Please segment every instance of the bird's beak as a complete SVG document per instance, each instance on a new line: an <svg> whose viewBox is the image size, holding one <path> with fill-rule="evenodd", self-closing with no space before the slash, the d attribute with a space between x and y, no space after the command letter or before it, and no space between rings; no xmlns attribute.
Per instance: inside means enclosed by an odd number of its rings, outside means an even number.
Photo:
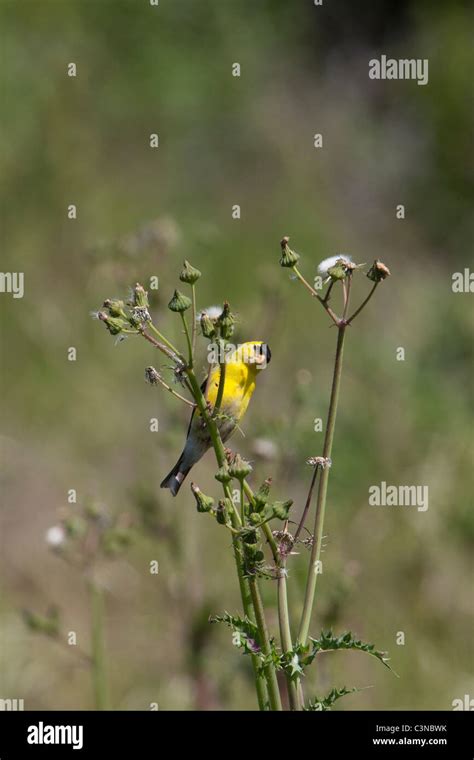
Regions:
<svg viewBox="0 0 474 760"><path fill-rule="evenodd" d="M271 360L271 352L269 347L267 344L263 344L262 347L263 351L255 356L255 362L260 369L265 368Z"/></svg>

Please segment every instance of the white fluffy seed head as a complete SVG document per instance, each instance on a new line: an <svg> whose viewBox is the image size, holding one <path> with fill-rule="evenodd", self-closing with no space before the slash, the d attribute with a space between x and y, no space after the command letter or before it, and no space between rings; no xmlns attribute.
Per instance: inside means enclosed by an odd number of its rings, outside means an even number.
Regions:
<svg viewBox="0 0 474 760"><path fill-rule="evenodd" d="M201 317L202 312L205 312L211 320L215 320L221 315L222 311L222 306L212 305L201 310L200 314L197 317L197 321L199 321Z"/></svg>
<svg viewBox="0 0 474 760"><path fill-rule="evenodd" d="M341 260L344 262L352 263L352 257L346 254L340 254L330 257L320 262L318 266L318 272L321 276L326 277L328 276L328 270L335 266L337 262Z"/></svg>
<svg viewBox="0 0 474 760"><path fill-rule="evenodd" d="M63 544L66 538L66 534L64 528L60 525L56 525L49 528L46 532L45 538L48 545L52 548L57 548Z"/></svg>

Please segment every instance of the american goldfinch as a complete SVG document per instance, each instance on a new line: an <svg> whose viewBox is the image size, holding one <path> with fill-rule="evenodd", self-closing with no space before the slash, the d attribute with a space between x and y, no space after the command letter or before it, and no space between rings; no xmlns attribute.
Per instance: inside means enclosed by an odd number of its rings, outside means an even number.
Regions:
<svg viewBox="0 0 474 760"><path fill-rule="evenodd" d="M228 439L245 413L255 388L257 375L271 360L271 352L267 345L259 340L242 344L226 357L225 379L222 400L217 419L217 423L223 443ZM211 440L205 424L199 411L195 409L192 414L183 451L176 464L161 484L161 488L169 488L174 497L177 494L187 474L211 446ZM218 392L221 366L217 365L211 371L211 375L203 383L202 392L207 388L207 402L214 408Z"/></svg>

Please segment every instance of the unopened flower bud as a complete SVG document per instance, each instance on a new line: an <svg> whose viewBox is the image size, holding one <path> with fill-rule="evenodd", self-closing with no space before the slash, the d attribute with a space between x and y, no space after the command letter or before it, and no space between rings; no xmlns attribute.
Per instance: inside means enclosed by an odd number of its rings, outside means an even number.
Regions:
<svg viewBox="0 0 474 760"><path fill-rule="evenodd" d="M200 319L201 330L204 337L213 340L216 336L216 330L214 324L209 316L206 312L202 312Z"/></svg>
<svg viewBox="0 0 474 760"><path fill-rule="evenodd" d="M272 478L268 477L264 482L257 493L255 494L254 503L256 512L261 512L264 508L267 503L270 489L272 482Z"/></svg>
<svg viewBox="0 0 474 760"><path fill-rule="evenodd" d="M352 260L350 256L345 254L341 254L327 258L318 264L318 273L324 278L335 280L344 280L348 272L351 272L358 267Z"/></svg>
<svg viewBox="0 0 474 760"><path fill-rule="evenodd" d="M282 520L288 520L289 511L294 501L290 499L284 502L277 502L273 503L269 509L272 516Z"/></svg>
<svg viewBox="0 0 474 760"><path fill-rule="evenodd" d="M240 481L244 479L252 472L252 468L249 462L245 460L237 453L234 458L229 468L229 473L231 477L235 478Z"/></svg>
<svg viewBox="0 0 474 760"><path fill-rule="evenodd" d="M104 322L109 332L113 335L117 335L121 333L123 329L129 328L129 323L123 319L119 317L113 317L104 312L98 312L97 317L99 320Z"/></svg>
<svg viewBox="0 0 474 760"><path fill-rule="evenodd" d="M233 508L232 502L228 498L224 498L226 499L219 500L217 509L216 510L216 519L219 524L225 525L228 521L228 515L232 512Z"/></svg>
<svg viewBox="0 0 474 760"><path fill-rule="evenodd" d="M258 539L257 534L255 530L247 530L243 533L242 538L244 543L248 545L255 545L258 543Z"/></svg>
<svg viewBox="0 0 474 760"><path fill-rule="evenodd" d="M193 481L191 484L191 490L196 500L197 511L202 513L209 512L212 508L214 504L214 499L211 497L204 494L196 484Z"/></svg>
<svg viewBox="0 0 474 760"><path fill-rule="evenodd" d="M293 268L297 263L300 257L297 253L290 249L288 243L290 238L286 236L282 238L280 243L282 252L280 260L280 265L285 268Z"/></svg>
<svg viewBox="0 0 474 760"><path fill-rule="evenodd" d="M175 290L174 294L168 305L169 309L175 312L182 313L191 307L192 303L190 299L186 296L177 290Z"/></svg>
<svg viewBox="0 0 474 760"><path fill-rule="evenodd" d="M193 285L201 276L201 272L197 269L190 265L188 261L184 260L184 266L179 276L180 281Z"/></svg>
<svg viewBox="0 0 474 760"><path fill-rule="evenodd" d="M132 290L132 294L131 301L130 305L134 307L142 307L146 309L149 307L148 294L143 287L138 282Z"/></svg>
<svg viewBox="0 0 474 760"><path fill-rule="evenodd" d="M232 478L229 471L227 464L225 464L219 468L215 475L215 479L220 482L224 484L229 483Z"/></svg>
<svg viewBox="0 0 474 760"><path fill-rule="evenodd" d="M379 282L387 278L391 273L387 266L379 260L375 260L371 268L367 274L368 278L375 282Z"/></svg>
<svg viewBox="0 0 474 760"><path fill-rule="evenodd" d="M106 299L103 304L103 308L107 309L110 316L115 317L121 317L127 319L126 314L124 310L125 306L124 301L116 299Z"/></svg>
<svg viewBox="0 0 474 760"><path fill-rule="evenodd" d="M343 259L339 259L334 266L328 268L328 273L329 277L333 280L344 280L347 275L347 269L344 263Z"/></svg>
<svg viewBox="0 0 474 760"><path fill-rule="evenodd" d="M245 557L247 561L253 565L256 563L261 563L264 559L264 554L258 546L258 544L252 545L246 544L244 548L245 552Z"/></svg>
<svg viewBox="0 0 474 760"><path fill-rule="evenodd" d="M224 302L222 312L216 321L218 328L219 326L221 337L227 340L231 338L234 332L235 320L234 315L230 311L230 307L228 302Z"/></svg>

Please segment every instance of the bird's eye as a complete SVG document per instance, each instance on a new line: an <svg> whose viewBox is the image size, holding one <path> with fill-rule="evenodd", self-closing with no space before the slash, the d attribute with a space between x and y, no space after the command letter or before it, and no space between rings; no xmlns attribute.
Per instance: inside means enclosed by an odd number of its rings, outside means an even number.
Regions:
<svg viewBox="0 0 474 760"><path fill-rule="evenodd" d="M254 353L255 360L258 365L265 366L268 364L271 358L271 351L266 343L262 343L255 346Z"/></svg>

